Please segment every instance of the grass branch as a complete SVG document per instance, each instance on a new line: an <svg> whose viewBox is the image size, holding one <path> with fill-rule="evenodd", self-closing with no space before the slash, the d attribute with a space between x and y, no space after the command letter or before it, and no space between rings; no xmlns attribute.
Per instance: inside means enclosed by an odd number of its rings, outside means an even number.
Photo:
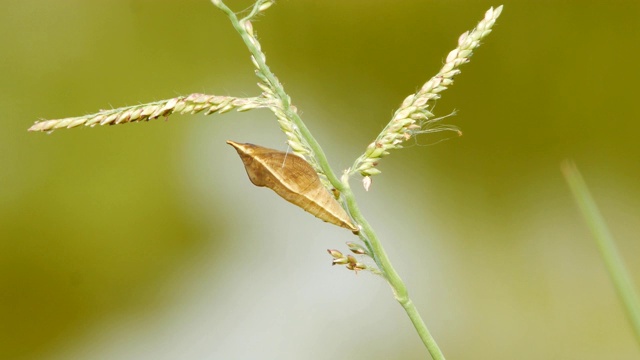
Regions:
<svg viewBox="0 0 640 360"><path fill-rule="evenodd" d="M153 120L161 117L166 118L175 113L184 114L193 114L202 112L206 115L217 113L221 114L232 110L243 111L258 108L270 107L269 100L260 97L246 98L240 98L225 96L218 96L195 93L187 96L183 96L144 104L105 110L82 116L39 121L30 127L27 131L44 132L50 132L54 130L81 126L112 125Z"/></svg>
<svg viewBox="0 0 640 360"><path fill-rule="evenodd" d="M344 256L337 250L328 251L334 258L334 264L342 264L355 271L368 270L380 275L390 284L396 299L404 309L433 359L442 360L444 356L411 299L405 284L394 268L373 228L361 213L349 183L351 176L358 173L364 176L363 182L367 190L371 184L371 177L381 172L375 167L380 159L394 149L401 148L401 144L416 134L447 130L460 131L452 125L439 125L431 112L434 102L440 97L440 93L453 84L453 78L460 72L459 67L468 62L473 52L490 32L503 7L490 8L475 29L460 36L457 47L449 53L443 66L438 73L422 86L420 90L407 97L384 129L352 166L339 177L334 173L322 148L300 117L297 110L283 86L267 64L265 55L262 51L251 21L274 4L272 0L257 0L244 17L240 18L221 0L210 0L213 4L225 13L249 50L262 93L259 97L244 98L198 94L193 94L155 102L101 111L83 116L39 121L28 130L48 132L58 129L82 126L111 125L152 120L178 113L222 113L233 110L242 111L258 108L268 108L274 113L289 145L295 153L305 158L318 174L324 185L330 190L334 189L342 198L342 204L359 227L358 235L364 246L352 243L349 248L356 254L368 256L375 262L376 269L359 263L352 255Z"/></svg>

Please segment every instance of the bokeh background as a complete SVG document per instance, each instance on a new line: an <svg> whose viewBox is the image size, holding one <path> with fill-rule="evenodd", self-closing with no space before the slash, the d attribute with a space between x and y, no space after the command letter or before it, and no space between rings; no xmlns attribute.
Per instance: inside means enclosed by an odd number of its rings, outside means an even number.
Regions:
<svg viewBox="0 0 640 360"><path fill-rule="evenodd" d="M383 280L332 266L325 248L347 249L343 242L355 239L348 231L325 224L249 182L235 151L224 143L227 138L286 150L285 139L268 110L208 116L174 116L168 121L55 131L52 135L25 131L37 119L66 117L198 92L250 97L259 93L247 51L225 17L206 0L4 1L0 18L0 112L0 359L423 359L429 356ZM504 1L505 9L494 30L437 105L436 115L459 114L445 120L462 128L464 137L424 135L383 160L368 194L354 181L362 210L374 225L432 332L449 359L639 359L640 352L593 241L577 211L558 168L562 159L573 158L586 178L637 283L640 270L640 152L638 112L640 1ZM280 78L337 170L348 167L382 128L402 100L435 74L461 33L474 27L487 9L500 1L282 1L254 23L270 66ZM251 1L229 1L234 10L245 9Z"/></svg>

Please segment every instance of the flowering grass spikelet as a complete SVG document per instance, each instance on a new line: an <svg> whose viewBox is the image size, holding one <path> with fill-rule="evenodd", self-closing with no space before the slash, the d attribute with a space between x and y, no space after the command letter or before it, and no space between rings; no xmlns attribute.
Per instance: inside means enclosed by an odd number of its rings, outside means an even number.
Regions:
<svg viewBox="0 0 640 360"><path fill-rule="evenodd" d="M150 103L100 111L96 113L77 117L38 121L27 130L34 131L48 132L59 129L77 127L82 125L92 127L96 125L114 125L135 122L148 121L163 117L167 118L172 114L177 113L184 114L189 113L193 114L202 112L206 115L214 113L224 113L232 110L245 111L252 109L270 107L269 101L261 97L243 98L209 95L197 93L189 95Z"/></svg>
<svg viewBox="0 0 640 360"><path fill-rule="evenodd" d="M475 48L479 46L482 39L490 33L491 29L502 10L502 6L495 8L490 8L474 30L462 34L458 40L458 46L447 54L445 63L438 73L423 85L419 91L406 97L394 114L391 120L377 137L375 141L368 145L364 153L357 159L349 170L349 174L358 173L364 176L363 185L367 191L371 185L371 176L379 174L380 170L376 169L380 159L389 154L391 150L402 148L402 144L416 134L421 133L444 131L453 131L460 134L459 129L452 125L440 125L436 123L441 119L433 119L432 109L435 101L440 98L440 93L453 84L453 78L460 73L459 67L469 62Z"/></svg>

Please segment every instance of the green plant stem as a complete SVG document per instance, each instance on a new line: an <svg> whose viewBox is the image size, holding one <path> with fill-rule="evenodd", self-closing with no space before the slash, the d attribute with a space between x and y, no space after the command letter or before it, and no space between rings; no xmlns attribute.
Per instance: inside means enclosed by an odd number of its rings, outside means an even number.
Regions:
<svg viewBox="0 0 640 360"><path fill-rule="evenodd" d="M283 111L286 115L298 128L301 136L307 143L324 174L331 183L344 197L348 209L354 219L362 228L359 236L365 242L382 274L390 285L396 299L405 310L432 357L436 360L445 360L444 356L428 330L416 307L408 296L408 292L404 283L393 267L377 236L368 222L361 213L358 207L353 193L348 182L348 174L345 174L342 181L337 177L331 168L323 150L299 116L291 107L291 102L282 85L271 71L264 60L264 56L258 48L242 23L251 16L239 21L236 14L221 1L212 0L212 2L228 16L234 27L241 36L252 55L261 73L267 80L270 86L281 102ZM257 9L257 2L253 9Z"/></svg>
<svg viewBox="0 0 640 360"><path fill-rule="evenodd" d="M640 344L640 303L638 294L633 284L632 279L625 266L624 261L617 248L614 240L584 180L575 164L571 161L567 160L562 165L562 170L566 180L574 196L576 202L592 233L595 238L601 255L613 283L626 311L629 320L635 333L638 344Z"/></svg>
<svg viewBox="0 0 640 360"><path fill-rule="evenodd" d="M343 175L344 188L344 192L342 193L345 198L349 211L356 222L362 227L361 232L361 236L369 248L373 258L385 278L391 287L395 298L405 310L413 324L419 336L434 360L444 360L445 358L443 354L412 301L409 296L406 286L398 274L393 267L382 245L370 224L369 224L360 211L353 194L348 184L348 175Z"/></svg>

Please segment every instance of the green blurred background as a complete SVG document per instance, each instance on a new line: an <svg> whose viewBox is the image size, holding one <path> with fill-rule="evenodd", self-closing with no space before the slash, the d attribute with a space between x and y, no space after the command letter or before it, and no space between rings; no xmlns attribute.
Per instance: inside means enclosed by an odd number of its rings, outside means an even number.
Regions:
<svg viewBox="0 0 640 360"><path fill-rule="evenodd" d="M173 116L169 121L56 131L50 135L25 131L37 119L66 117L198 92L249 97L259 93L247 51L225 17L206 0L66 1L5 0L0 15L1 68L0 105L0 354L4 359L423 359L428 355L383 280L331 266L325 248L346 249L344 242L354 239L345 229L329 226L249 183L236 153L223 142L227 139L285 149L284 138L268 110L208 116ZM640 1L507 1L496 28L436 106L436 115L460 112L446 121L460 126L465 136L434 144L443 137L425 135L383 160L371 191L366 194L354 180L363 211L374 225L442 350L452 359L639 359L640 351L591 238L570 197L558 167L563 158L573 158L582 171L613 232L635 280L639 282L640 179L640 124L637 112ZM346 168L383 127L402 100L435 74L461 33L474 27L488 8L501 3L485 1L282 1L253 24L269 61L337 170ZM236 11L248 7L250 1L228 2Z"/></svg>

